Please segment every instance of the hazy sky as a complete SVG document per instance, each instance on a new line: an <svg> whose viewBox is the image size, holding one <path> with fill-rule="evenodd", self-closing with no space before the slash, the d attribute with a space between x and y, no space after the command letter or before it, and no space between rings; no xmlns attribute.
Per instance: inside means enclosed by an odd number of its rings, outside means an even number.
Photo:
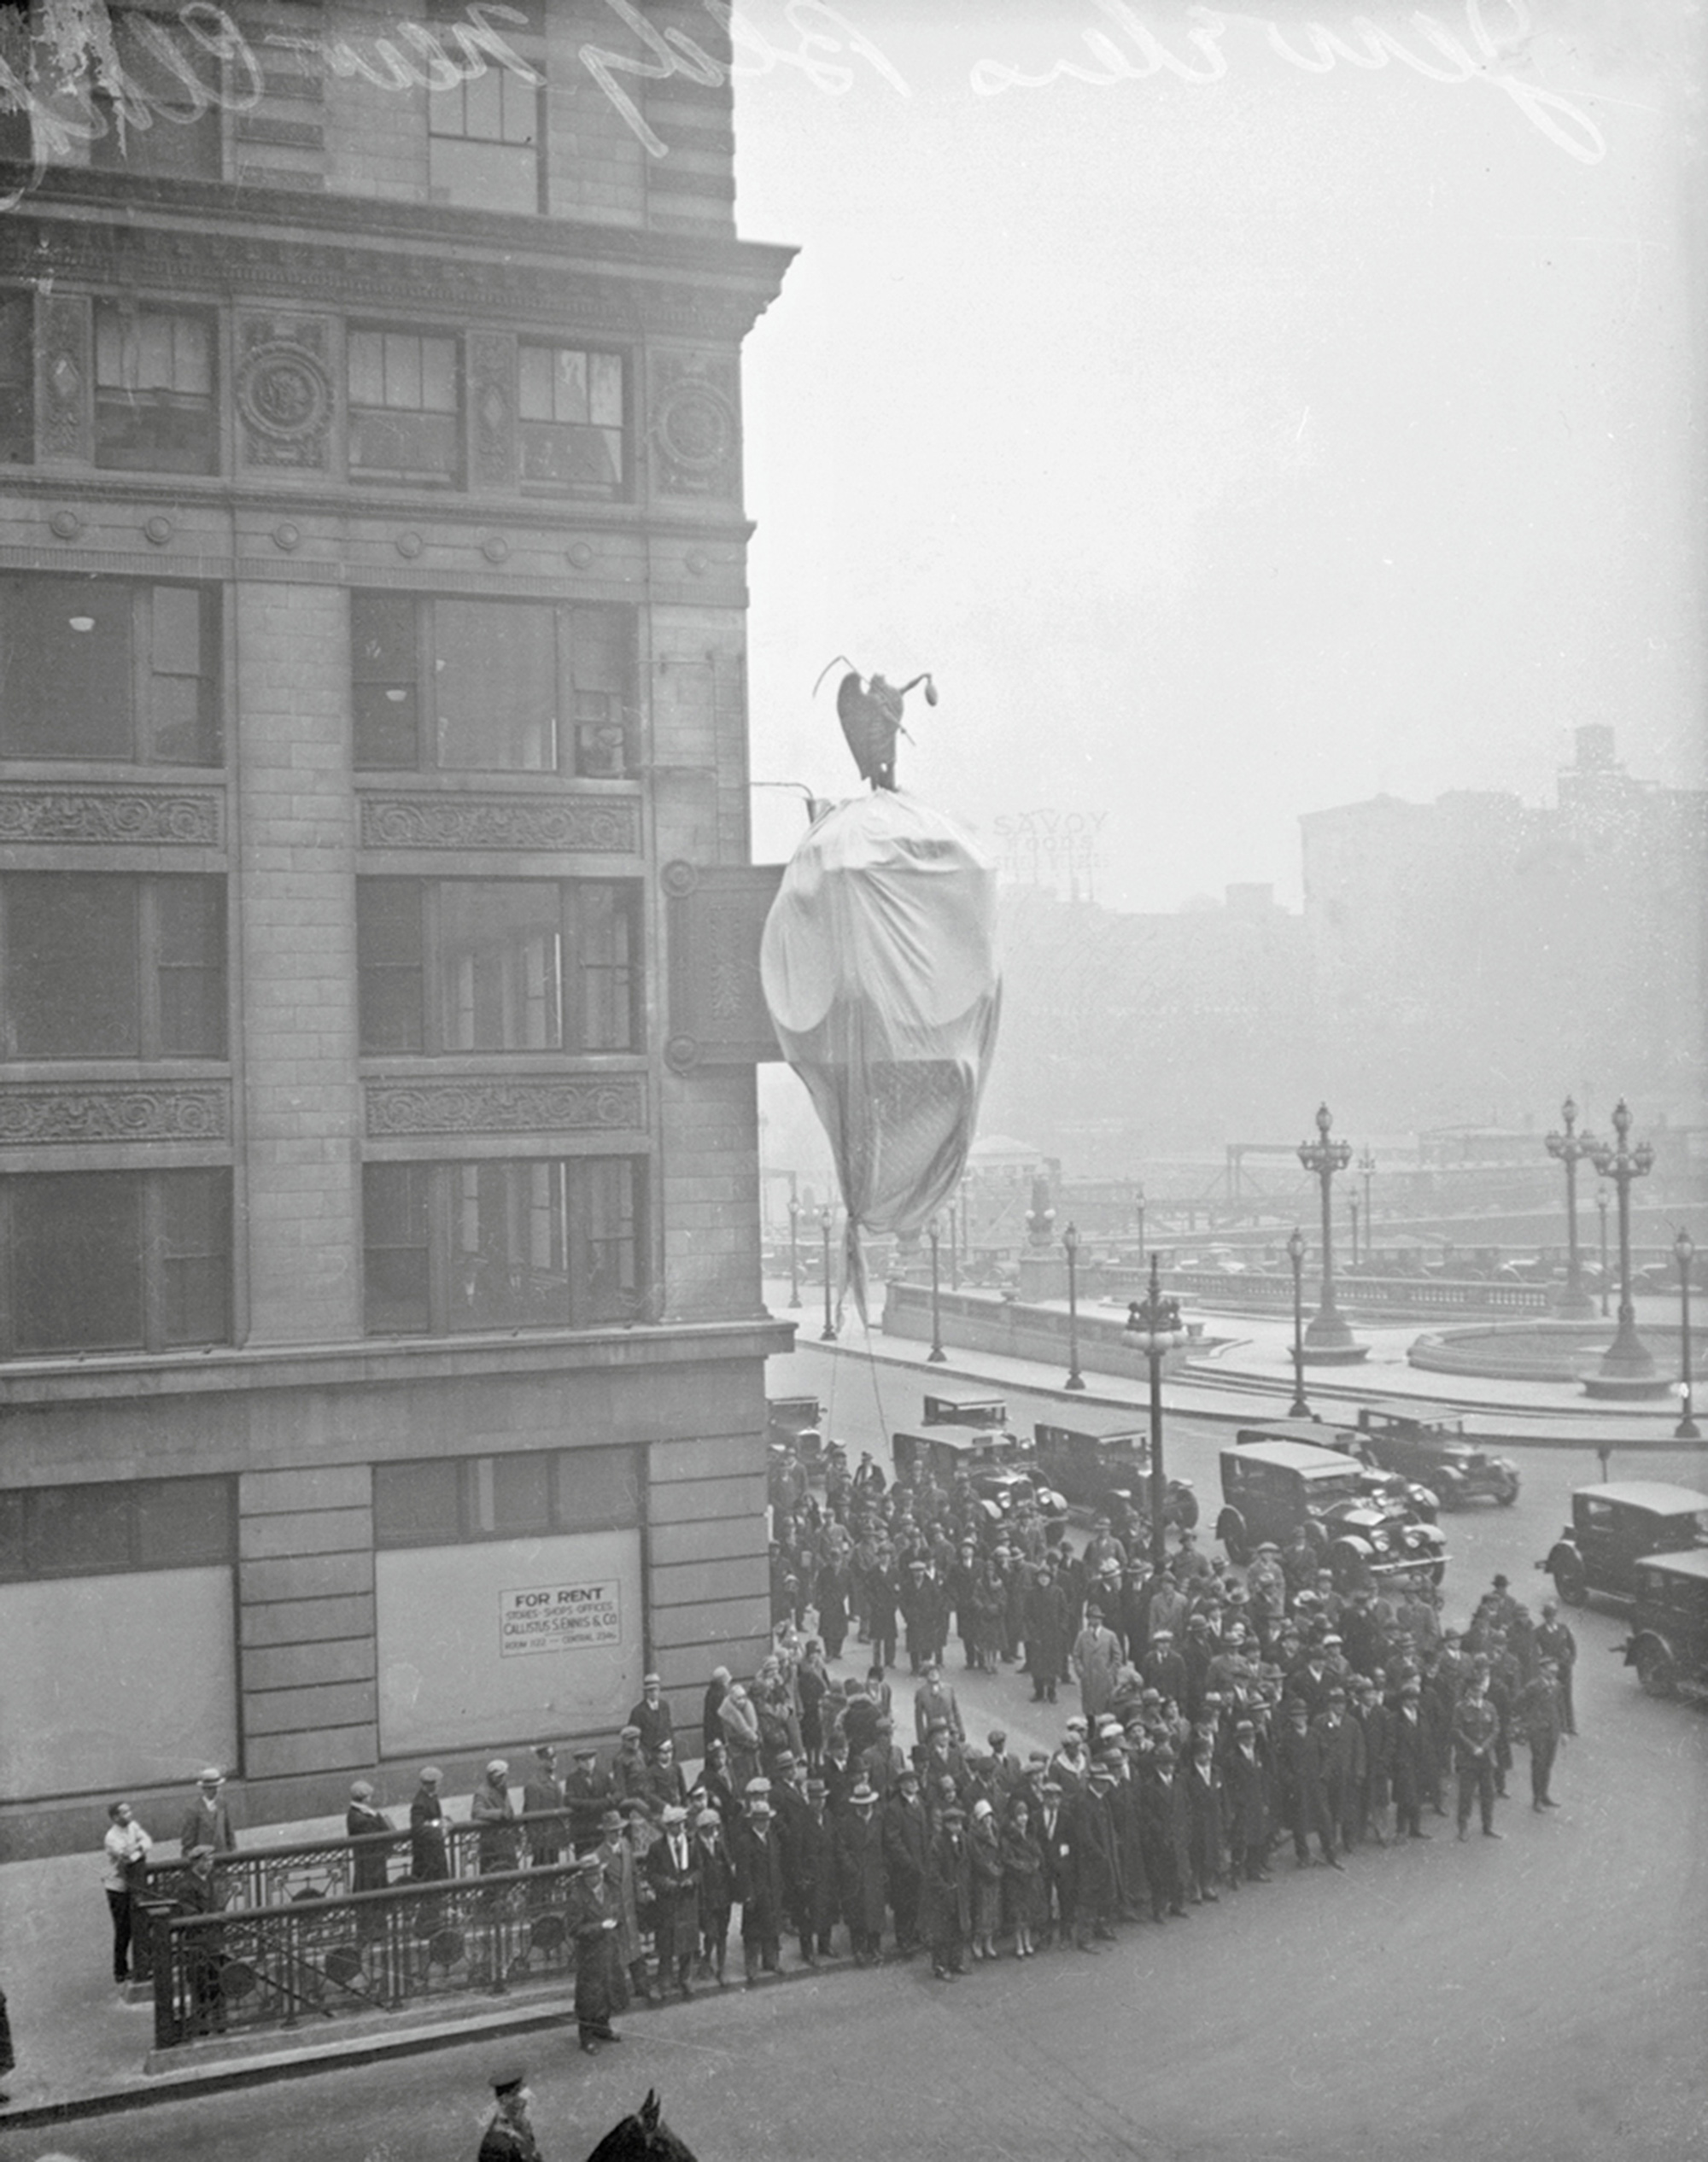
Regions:
<svg viewBox="0 0 1708 2162"><path fill-rule="evenodd" d="M1102 821L1097 897L1114 907L1162 909L1238 879L1266 879L1297 903L1299 813L1385 792L1421 800L1462 786L1547 798L1577 724L1610 721L1633 772L1685 785L1703 780L1701 294L1688 284L1691 97L1702 79L1690 9L1641 0L1354 9L1328 0L1235 15L1156 0L846 1L840 9L755 0L738 11L739 230L803 251L746 349L753 774L845 796L857 786L818 672L838 652L892 676L934 669L941 705L911 701L901 778L997 845L1000 821L1044 809ZM794 801L757 794L756 854L784 856L802 827Z"/></svg>

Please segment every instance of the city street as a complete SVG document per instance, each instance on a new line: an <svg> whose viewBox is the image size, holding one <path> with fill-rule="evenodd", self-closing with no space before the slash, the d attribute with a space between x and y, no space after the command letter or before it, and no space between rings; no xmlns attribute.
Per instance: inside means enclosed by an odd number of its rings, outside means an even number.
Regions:
<svg viewBox="0 0 1708 2162"><path fill-rule="evenodd" d="M584 2059L566 2029L524 2041L547 2162L574 2162L652 2085L699 2157L876 2162L891 2157L1154 2155L1227 2162L1598 2162L1611 2152L1652 2162L1700 2154L1708 2126L1701 2036L1708 2029L1708 1973L1699 1920L1708 1896L1708 1719L1689 1705L1649 1701L1615 1655L1624 1625L1611 1608L1571 1612L1579 1645L1579 1738L1563 1749L1551 1815L1530 1811L1524 1751L1497 1820L1504 1840L1454 1842L1450 1821L1428 1818L1431 1843L1355 1854L1343 1876L1279 1859L1276 1878L1165 1925L1132 1925L1099 1957L1056 1952L1023 1966L1010 1959L944 1986L920 1964L805 1978L627 2017L623 2046ZM28 2162L55 2153L91 2162L174 2162L181 2155L243 2153L272 2162L458 2162L477 2146L488 2044L67 2125L62 2137L17 2133L0 2153ZM1450 1514L1447 1613L1461 1620L1497 1568L1535 1603L1545 1591L1532 1566L1563 1521L1570 1486L1595 1476L1593 1455L1529 1452L1518 1505ZM875 1446L877 1412L864 1360L813 1347L772 1365L774 1391L816 1390L835 1406L833 1430L855 1449ZM1056 1739L1020 1675L967 1676L951 1647L950 1674L974 1733L999 1718L1021 1752ZM1218 1432L1206 1421L1169 1416L1170 1470L1195 1479L1212 1518ZM892 1423L911 1423L923 1374L880 1366L876 1382ZM1013 1423L1064 1412L1060 1396L1009 1390ZM910 1684L895 1678L904 1723Z"/></svg>

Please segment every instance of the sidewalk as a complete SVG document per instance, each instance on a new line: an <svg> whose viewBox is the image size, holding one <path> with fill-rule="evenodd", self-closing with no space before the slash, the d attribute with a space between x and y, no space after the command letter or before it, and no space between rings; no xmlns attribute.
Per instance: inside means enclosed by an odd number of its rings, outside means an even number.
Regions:
<svg viewBox="0 0 1708 2162"><path fill-rule="evenodd" d="M1414 1405L1420 1415L1463 1416L1468 1438L1505 1447L1560 1447L1596 1452L1601 1447L1677 1454L1679 1482L1708 1477L1708 1446L1673 1440L1679 1409L1672 1399L1632 1409L1584 1398L1572 1384L1431 1373L1409 1365L1406 1353L1422 1331L1415 1325L1379 1328L1358 1325L1355 1334L1370 1351L1356 1367L1306 1367L1305 1392L1314 1410L1350 1423L1356 1405L1384 1400ZM888 1334L874 1323L866 1334L851 1306L845 1312L836 1345L818 1342L819 1314L802 1309L797 1353L820 1351L892 1368L918 1369L940 1383L1003 1386L1055 1396L1064 1405L1145 1414L1149 1391L1144 1381L1097 1373L1095 1344L1084 1347L1085 1392L1068 1393L1061 1365L955 1346L945 1335L945 1363L931 1366L926 1341ZM1289 1318L1223 1313L1206 1308L1207 1333L1222 1340L1165 1377L1161 1393L1167 1411L1234 1424L1284 1417L1294 1387L1291 1322ZM767 1285L773 1315L788 1319L787 1283ZM916 1416L910 1403L901 1423Z"/></svg>

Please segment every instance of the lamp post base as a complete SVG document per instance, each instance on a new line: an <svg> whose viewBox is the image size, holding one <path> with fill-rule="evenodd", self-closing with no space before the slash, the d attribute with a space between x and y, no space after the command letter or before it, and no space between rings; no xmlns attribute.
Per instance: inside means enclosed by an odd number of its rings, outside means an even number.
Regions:
<svg viewBox="0 0 1708 2162"><path fill-rule="evenodd" d="M1072 1392L1082 1392L1087 1388L1082 1375L1076 1370L1067 1377L1064 1385L1065 1390Z"/></svg>
<svg viewBox="0 0 1708 2162"><path fill-rule="evenodd" d="M940 1345L934 1345L927 1354L927 1364L946 1364L946 1353Z"/></svg>
<svg viewBox="0 0 1708 2162"><path fill-rule="evenodd" d="M1302 1355L1307 1364L1351 1364L1366 1358L1368 1347L1356 1341L1348 1324L1337 1310L1319 1311L1304 1331Z"/></svg>

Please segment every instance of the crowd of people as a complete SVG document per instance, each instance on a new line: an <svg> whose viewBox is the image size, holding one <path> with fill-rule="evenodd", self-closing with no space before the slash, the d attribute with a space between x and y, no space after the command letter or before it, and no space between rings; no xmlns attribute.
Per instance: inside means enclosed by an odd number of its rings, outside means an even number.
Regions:
<svg viewBox="0 0 1708 2162"><path fill-rule="evenodd" d="M541 1742L520 1781L503 1758L488 1762L471 1806L481 1874L570 1864L565 1919L577 1946L576 2018L585 2048L619 2039L611 2021L631 2002L727 1984L733 1932L747 1987L778 1971L787 1938L810 1967L845 1948L857 1965L923 1955L945 1981L977 1960L1064 1946L1093 1953L1130 1921L1163 1924L1270 1876L1278 1855L1339 1870L1354 1852L1430 1838L1430 1817L1492 1838L1518 1744L1528 1746L1531 1807L1547 1811L1558 1746L1573 1732L1573 1638L1550 1601L1535 1621L1498 1575L1462 1631L1445 1625L1433 1586L1339 1587L1306 1540L1285 1553L1266 1545L1243 1569L1202 1552L1190 1528L1155 1568L1128 1525L1100 1515L1079 1552L1027 1517L996 1525L965 1491L887 1486L867 1460L855 1475L777 1512L780 1604L770 1653L749 1680L717 1668L705 1690L698 1731L681 1736L659 1676L648 1674L613 1754ZM1053 1749L1018 1754L1000 1727L972 1734L943 1662L953 1625L968 1670L1023 1674L1036 1704L1079 1697ZM441 1771L426 1766L409 1809L409 1878L430 1882L452 1873ZM235 1843L211 1767L181 1827L181 1851L201 1866ZM120 1803L107 1841L110 1888L147 1853L147 1836ZM358 1780L346 1825L353 1839L395 1830ZM389 1842L357 1849L355 1890L387 1882ZM832 1674L851 1636L870 1651L866 1674ZM120 1902L114 1897L114 1973L122 1972Z"/></svg>

